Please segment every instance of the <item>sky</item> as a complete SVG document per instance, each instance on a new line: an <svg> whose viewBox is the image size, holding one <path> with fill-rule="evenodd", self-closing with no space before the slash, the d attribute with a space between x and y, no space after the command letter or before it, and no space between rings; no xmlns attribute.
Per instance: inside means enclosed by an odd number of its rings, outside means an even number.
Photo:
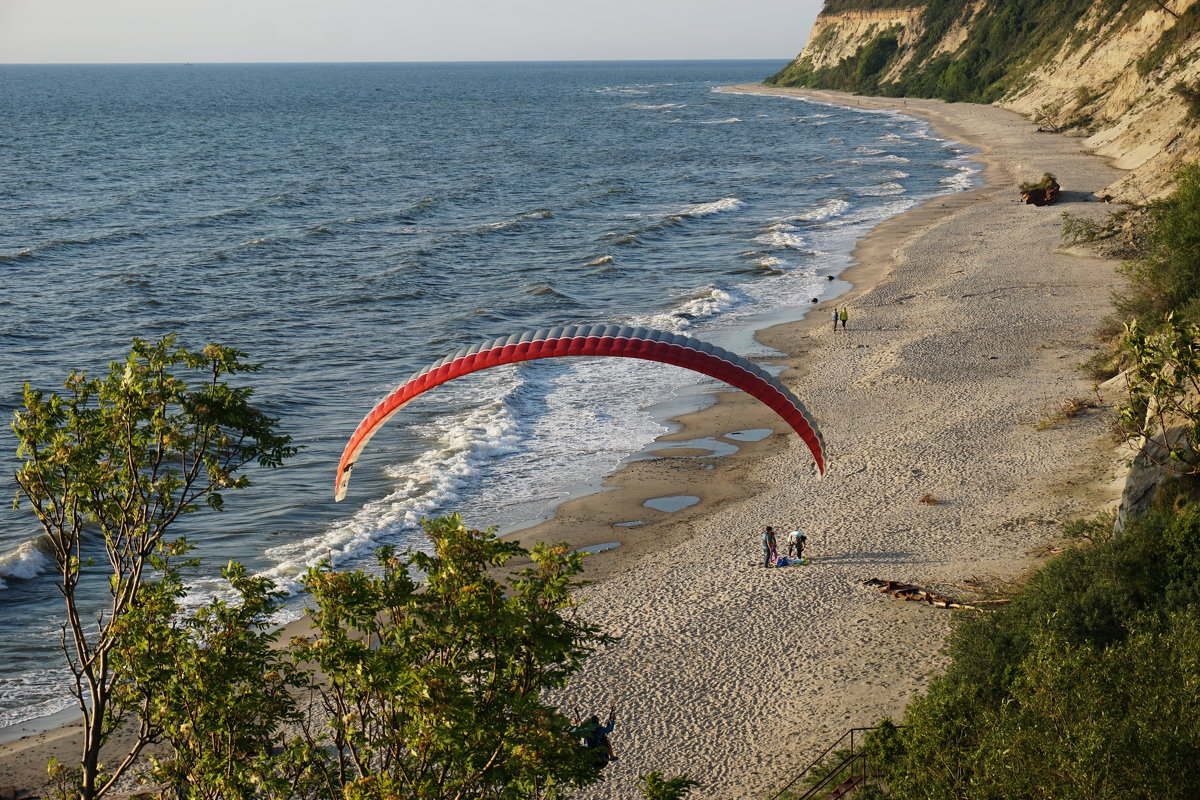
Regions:
<svg viewBox="0 0 1200 800"><path fill-rule="evenodd" d="M823 0L506 0L0 0L0 63L72 63L504 61L551 60L793 58L803 47Z"/></svg>

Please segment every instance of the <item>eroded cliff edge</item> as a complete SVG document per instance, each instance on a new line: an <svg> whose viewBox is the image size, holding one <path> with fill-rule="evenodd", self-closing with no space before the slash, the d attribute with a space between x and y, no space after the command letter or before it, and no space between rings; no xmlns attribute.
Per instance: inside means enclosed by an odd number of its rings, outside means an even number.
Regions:
<svg viewBox="0 0 1200 800"><path fill-rule="evenodd" d="M938 97L946 100L990 103L1018 111L1050 129L1068 131L1086 138L1084 144L1130 172L1105 191L1118 199L1141 203L1169 191L1171 178L1180 164L1200 158L1200 0L827 0L802 53L766 83L831 89L889 96Z"/></svg>

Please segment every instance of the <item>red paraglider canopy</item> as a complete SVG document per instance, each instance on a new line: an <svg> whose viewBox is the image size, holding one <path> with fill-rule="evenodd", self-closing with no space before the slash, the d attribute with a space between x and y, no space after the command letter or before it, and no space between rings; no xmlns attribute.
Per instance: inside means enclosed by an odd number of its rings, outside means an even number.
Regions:
<svg viewBox="0 0 1200 800"><path fill-rule="evenodd" d="M339 501L345 497L352 468L371 437L404 405L427 390L464 375L500 365L537 359L578 356L602 356L636 358L679 366L719 379L755 397L773 410L792 427L808 446L822 475L825 470L823 441L800 401L778 380L747 360L719 347L689 336L640 327L599 325L559 327L517 334L474 346L437 361L416 373L376 405L360 423L344 449L338 468L335 486L335 498Z"/></svg>

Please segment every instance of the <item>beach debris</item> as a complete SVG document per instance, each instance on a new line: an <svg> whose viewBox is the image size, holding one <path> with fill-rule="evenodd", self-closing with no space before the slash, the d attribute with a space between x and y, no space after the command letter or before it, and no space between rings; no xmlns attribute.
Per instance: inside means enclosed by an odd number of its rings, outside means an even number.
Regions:
<svg viewBox="0 0 1200 800"><path fill-rule="evenodd" d="M938 505L940 500L930 493L925 493L919 498L918 502L927 505Z"/></svg>
<svg viewBox="0 0 1200 800"><path fill-rule="evenodd" d="M819 473L825 474L825 448L817 427L798 398L780 381L759 366L727 350L687 335L648 328L613 325L575 325L527 331L483 342L436 361L416 373L378 403L359 424L343 451L335 478L335 501L344 499L355 463L374 434L409 401L448 381L483 369L546 358L579 357L618 357L642 359L689 369L725 382L765 404L793 428L810 450Z"/></svg>
<svg viewBox="0 0 1200 800"><path fill-rule="evenodd" d="M985 610L984 606L999 606L1010 601L1010 596L992 600L973 600L967 603L959 601L945 595L941 595L912 583L905 583L901 581L883 581L879 578L870 578L863 582L864 587L877 587L882 594L891 595L902 600L912 600L939 608L951 608L981 612ZM979 587L963 587L962 588L975 590Z"/></svg>
<svg viewBox="0 0 1200 800"><path fill-rule="evenodd" d="M1052 173L1046 172L1039 181L1020 183L1019 189L1023 203L1044 207L1057 201L1060 190L1060 186Z"/></svg>
<svg viewBox="0 0 1200 800"><path fill-rule="evenodd" d="M866 586L878 587L879 591L907 601L915 601L941 608L969 610L983 610L980 605L1003 603L1008 600L1000 600L978 601L973 604L959 602L949 597L932 592L920 586L903 582L872 578L861 582Z"/></svg>

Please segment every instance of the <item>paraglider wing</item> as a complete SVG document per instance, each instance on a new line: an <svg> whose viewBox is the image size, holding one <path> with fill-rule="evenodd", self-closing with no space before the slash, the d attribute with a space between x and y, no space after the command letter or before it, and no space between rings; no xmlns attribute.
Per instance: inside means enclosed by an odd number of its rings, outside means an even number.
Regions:
<svg viewBox="0 0 1200 800"><path fill-rule="evenodd" d="M503 364L547 358L578 356L608 356L644 359L683 367L719 379L755 397L773 410L793 428L810 449L820 473L825 471L823 442L802 404L781 382L744 358L693 337L646 328L598 325L594 326L572 326L526 332L470 347L437 361L416 373L376 405L357 427L345 448L338 467L334 497L339 501L345 497L352 468L371 437L409 401L433 387L467 374Z"/></svg>

